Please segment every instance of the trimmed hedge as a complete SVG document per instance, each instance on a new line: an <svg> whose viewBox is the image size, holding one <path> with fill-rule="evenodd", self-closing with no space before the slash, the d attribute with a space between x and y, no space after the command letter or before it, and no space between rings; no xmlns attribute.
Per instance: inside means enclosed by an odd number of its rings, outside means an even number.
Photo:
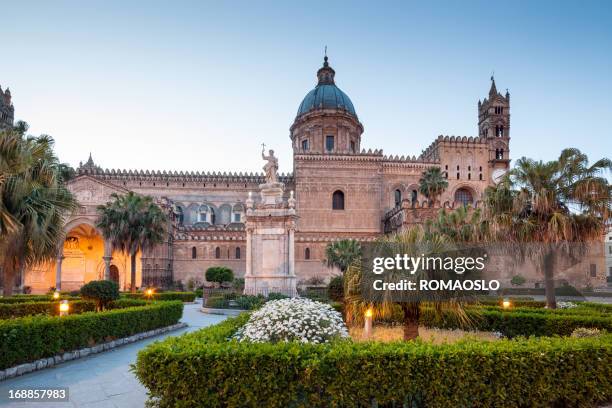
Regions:
<svg viewBox="0 0 612 408"><path fill-rule="evenodd" d="M43 314L41 315L59 316L59 301L47 302L37 301L35 302L27 302L0 304L0 319L5 319L22 317ZM86 312L95 311L96 307L95 302L86 300L75 300L70 302L70 314L78 314ZM118 299L107 304L106 309L118 309L139 306L143 306L147 304L145 300L131 299Z"/></svg>
<svg viewBox="0 0 612 408"><path fill-rule="evenodd" d="M342 341L326 345L306 345L295 343L247 343L226 340L249 318L246 314L200 331L154 343L139 353L134 369L138 378L148 389L160 407L286 407L370 407L375 400L379 406L400 406L404 403L411 407L517 407L588 406L609 401L612 396L612 335L590 338L537 338L491 342L467 341L448 345L435 345L423 342L361 343Z"/></svg>
<svg viewBox="0 0 612 408"><path fill-rule="evenodd" d="M182 315L183 306L181 302L156 302L143 306L97 312L91 312L63 317L35 316L4 320L0 320L0 369L46 357L50 357L60 353L91 346L95 344L175 324L179 321Z"/></svg>
<svg viewBox="0 0 612 408"><path fill-rule="evenodd" d="M152 295L151 299L154 300L166 301L179 300L183 302L194 302L196 297L196 292L160 292ZM121 296L125 298L134 299L148 299L145 293L138 292L136 293L122 293Z"/></svg>
<svg viewBox="0 0 612 408"><path fill-rule="evenodd" d="M37 302L27 302L0 304L0 319L8 319L41 314L55 316L59 315L59 301L49 302L35 301ZM77 314L90 311L95 311L95 303L91 301L80 300L70 301L70 313Z"/></svg>
<svg viewBox="0 0 612 408"><path fill-rule="evenodd" d="M432 310L424 308L421 311L420 324L427 327L434 327L446 329L469 328L485 331L500 332L506 337L527 336L570 336L573 330L580 327L601 329L609 332L612 331L612 317L600 313L586 314L576 314L544 310L531 310L527 309L506 311L483 307L484 308L467 308L466 311L472 322L471 327L463 327L452 314L436 316Z"/></svg>
<svg viewBox="0 0 612 408"><path fill-rule="evenodd" d="M35 302L46 302L55 301L51 295L14 295L9 297L0 297L0 304L26 303ZM77 296L61 295L59 300L70 300L68 301L80 300L81 298Z"/></svg>

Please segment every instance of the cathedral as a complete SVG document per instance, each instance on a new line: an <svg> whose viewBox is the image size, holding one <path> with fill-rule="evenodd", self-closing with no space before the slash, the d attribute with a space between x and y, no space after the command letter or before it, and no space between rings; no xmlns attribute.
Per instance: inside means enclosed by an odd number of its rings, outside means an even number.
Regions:
<svg viewBox="0 0 612 408"><path fill-rule="evenodd" d="M274 175L291 216L290 237L292 270L298 285L305 282L326 280L336 272L325 264L325 248L331 242L343 239L368 241L432 217L441 207L452 208L462 205L479 206L486 187L498 181L509 168L510 114L510 94L500 94L492 77L488 96L477 103L477 136L439 136L417 156L384 155L382 150L361 149L364 126L350 97L336 85L336 73L326 57L316 74L317 84L302 100L288 132L293 151L293 173ZM139 255L136 286L167 287L177 281L203 282L206 269L212 266L226 266L232 269L237 277L244 277L255 259L249 250L251 229L248 219L249 210L259 199L260 185L267 183L267 175L241 172L233 173L103 169L91 157L78 167L76 177L69 181L69 187L81 205L80 209L69 217L65 226L66 240L53 264L41 265L25 272L21 284L31 287L34 293L47 291L51 287L72 290L91 280L111 277L124 289L130 285L129 260L125 255L113 251L96 227L96 207L107 202L112 193L122 194L130 191L154 197L169 216L168 234L164 244ZM448 181L448 187L432 207L419 191L418 184L423 171L438 166ZM14 119L9 90L0 96L1 121L10 125Z"/></svg>

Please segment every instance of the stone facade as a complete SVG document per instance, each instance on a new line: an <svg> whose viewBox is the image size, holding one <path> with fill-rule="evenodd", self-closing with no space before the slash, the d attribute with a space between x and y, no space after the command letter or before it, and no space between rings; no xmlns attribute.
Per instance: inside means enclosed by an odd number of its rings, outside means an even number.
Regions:
<svg viewBox="0 0 612 408"><path fill-rule="evenodd" d="M325 266L325 248L329 242L347 238L368 241L397 228L398 217L401 225L419 222L435 213L418 191L418 183L423 171L431 167L441 167L450 185L440 198L440 204L452 208L456 203L478 205L486 188L509 168L510 94L498 94L493 77L488 97L477 104L477 137L439 136L418 156L385 155L381 150L366 150L361 147L364 128L349 97L337 87L333 70L326 59L317 73L317 85L304 99L290 128L290 138L293 149L293 173L279 175L278 181L284 184L284 202L293 193L295 198L294 265L298 283L314 277L326 279L336 272ZM203 280L207 267L221 265L231 267L237 276L243 277L247 271L247 255L248 219L246 203L250 192L255 193L266 180L263 174L243 173L140 171L103 169L96 165L91 157L77 169L77 177L68 184L84 207L70 218L66 230L67 238L74 243L75 228L85 223L95 233L95 206L106 202L112 192L123 193L129 191L152 196L166 209L172 220L167 241L157 249L141 255L137 285L167 286L171 281ZM65 262L41 268L35 280L31 271L26 274L25 284L37 291L44 291L57 282L62 285L63 273L78 275L78 268L67 273ZM96 254L96 273L100 278L112 268L111 277L119 276L121 287L127 287L129 277L120 254L111 254L100 240L102 259ZM254 195L255 205L261 200ZM88 274L82 280L92 279Z"/></svg>

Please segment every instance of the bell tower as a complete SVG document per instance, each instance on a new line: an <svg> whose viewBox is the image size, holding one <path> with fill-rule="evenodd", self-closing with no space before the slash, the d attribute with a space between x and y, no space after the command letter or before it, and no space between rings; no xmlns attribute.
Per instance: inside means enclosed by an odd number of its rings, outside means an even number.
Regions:
<svg viewBox="0 0 612 408"><path fill-rule="evenodd" d="M490 172L494 181L509 168L510 156L509 146L510 138L510 95L507 89L504 96L497 91L495 80L491 75L491 85L488 97L482 101L478 100L478 133L480 137L486 139L488 147L488 159Z"/></svg>
<svg viewBox="0 0 612 408"><path fill-rule="evenodd" d="M4 92L0 86L0 129L13 126L14 118L14 107L12 103L10 90L8 88Z"/></svg>

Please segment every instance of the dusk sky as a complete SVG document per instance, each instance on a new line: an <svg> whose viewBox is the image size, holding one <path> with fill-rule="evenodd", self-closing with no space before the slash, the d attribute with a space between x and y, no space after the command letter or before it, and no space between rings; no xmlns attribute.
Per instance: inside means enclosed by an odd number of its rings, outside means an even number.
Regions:
<svg viewBox="0 0 612 408"><path fill-rule="evenodd" d="M338 86L349 95L365 128L361 147L383 149L386 154L417 155L439 135L477 135L477 101L487 95L493 70L499 91L511 93L511 158L555 159L563 147L578 147L593 159L612 156L612 2L607 1L489 2L299 2L135 2L10 1L2 5L0 85L11 89L17 118L29 122L31 134L52 134L61 160L75 166L92 152L94 160L104 168L217 171L261 171L261 142L277 151L282 172L292 170L289 130L302 98L316 85L316 70L321 66L325 44Z"/></svg>

